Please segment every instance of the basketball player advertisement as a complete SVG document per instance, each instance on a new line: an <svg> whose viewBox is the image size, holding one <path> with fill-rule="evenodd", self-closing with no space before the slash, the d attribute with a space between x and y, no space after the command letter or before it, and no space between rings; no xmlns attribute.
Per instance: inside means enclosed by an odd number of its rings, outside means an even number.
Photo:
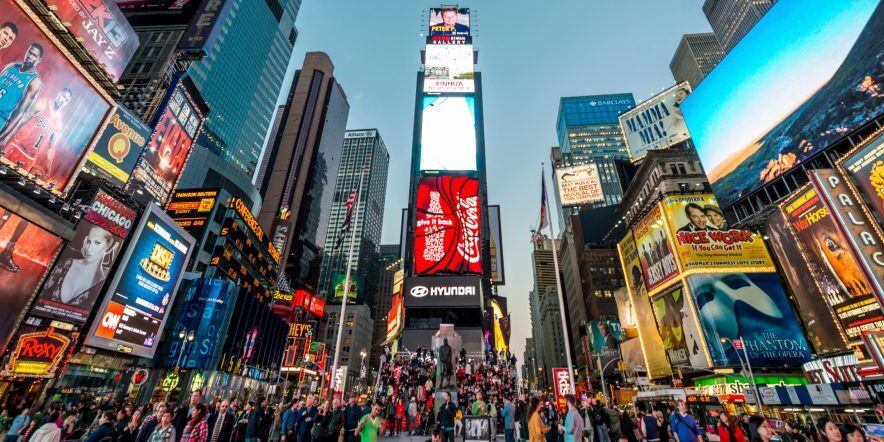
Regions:
<svg viewBox="0 0 884 442"><path fill-rule="evenodd" d="M760 271L775 271L761 236L747 229L735 229L729 227L714 195L710 194L694 194L668 196L663 200L662 204L681 266L684 271L695 269L720 269L751 268Z"/></svg>
<svg viewBox="0 0 884 442"><path fill-rule="evenodd" d="M815 189L809 186L781 204L780 209L788 222L797 245L806 262L809 272L804 274L805 283L816 283L823 295L823 298L839 321L850 345L862 343L861 332L866 329L884 329L884 318L879 304L872 292L871 286L851 252L847 242L840 232L834 220Z"/></svg>
<svg viewBox="0 0 884 442"><path fill-rule="evenodd" d="M180 175L185 165L193 143L201 128L204 116L184 85L182 79L171 90L166 105L155 124L153 132L144 151L135 168L126 189L131 192L145 191L161 206L165 206L169 197L176 187Z"/></svg>
<svg viewBox="0 0 884 442"><path fill-rule="evenodd" d="M80 325L85 323L120 252L122 242L134 222L136 213L106 193L100 191L90 209L78 224L73 239L67 244L49 275L32 310L32 314Z"/></svg>
<svg viewBox="0 0 884 442"><path fill-rule="evenodd" d="M435 176L421 178L418 187L415 206L416 210L415 237L415 272L420 275L429 275L439 273L482 273L480 227L479 183L477 179L466 176Z"/></svg>
<svg viewBox="0 0 884 442"><path fill-rule="evenodd" d="M677 276L679 272L673 252L669 244L669 239L665 228L661 210L659 205L653 208L644 218L637 222L633 229L633 233L647 290L651 291Z"/></svg>
<svg viewBox="0 0 884 442"><path fill-rule="evenodd" d="M88 82L56 45L24 12L14 0L0 0L0 93L0 162L61 197L65 194L73 182L73 177L79 170L93 136L112 107L112 103Z"/></svg>
<svg viewBox="0 0 884 442"><path fill-rule="evenodd" d="M61 238L25 220L0 205L0 306L0 354L4 352L16 325L26 309L30 299L55 256L62 243Z"/></svg>

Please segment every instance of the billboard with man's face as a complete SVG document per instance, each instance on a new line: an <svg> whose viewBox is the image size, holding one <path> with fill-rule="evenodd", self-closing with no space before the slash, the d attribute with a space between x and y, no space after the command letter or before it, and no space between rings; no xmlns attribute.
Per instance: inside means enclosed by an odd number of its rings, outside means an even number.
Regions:
<svg viewBox="0 0 884 442"><path fill-rule="evenodd" d="M884 47L880 44L884 29L884 5L878 0L779 0L687 98L682 107L688 127L712 186L722 205L728 206L818 153L884 111L884 93L881 83L884 78Z"/></svg>
<svg viewBox="0 0 884 442"><path fill-rule="evenodd" d="M711 269L756 268L762 271L773 271L773 264L767 251L761 236L749 230L731 228L727 223L715 197L711 194L669 195L662 202L679 261L684 271L696 269Z"/></svg>
<svg viewBox="0 0 884 442"><path fill-rule="evenodd" d="M469 8L463 8L445 7L443 8L431 8L429 12L429 31L431 42L438 43L454 43L466 41L464 39L470 37L470 12Z"/></svg>
<svg viewBox="0 0 884 442"><path fill-rule="evenodd" d="M87 80L50 37L40 29L14 0L0 0L0 94L0 162L26 176L42 187L58 195L65 195L79 171L94 135L113 104Z"/></svg>

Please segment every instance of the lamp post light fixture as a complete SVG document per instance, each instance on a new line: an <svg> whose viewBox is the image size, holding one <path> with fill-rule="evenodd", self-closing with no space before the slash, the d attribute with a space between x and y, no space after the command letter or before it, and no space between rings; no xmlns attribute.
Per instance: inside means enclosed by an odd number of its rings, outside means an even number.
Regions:
<svg viewBox="0 0 884 442"><path fill-rule="evenodd" d="M765 417L761 398L748 355L746 351L744 338L738 337L735 341L725 337L722 338L720 338L720 342L724 344L729 342L733 347L737 355L742 370L747 373L751 384L755 394L760 416ZM740 355L740 350L742 350L743 355L745 358L745 366L743 358Z"/></svg>

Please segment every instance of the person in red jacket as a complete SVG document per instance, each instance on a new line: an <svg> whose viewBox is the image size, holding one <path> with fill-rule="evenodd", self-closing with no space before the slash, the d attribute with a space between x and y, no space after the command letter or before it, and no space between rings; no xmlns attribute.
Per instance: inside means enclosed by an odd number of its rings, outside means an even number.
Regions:
<svg viewBox="0 0 884 442"><path fill-rule="evenodd" d="M719 416L719 423L716 430L721 442L746 442L745 436L739 425L736 424L731 416L726 411L722 411Z"/></svg>
<svg viewBox="0 0 884 442"><path fill-rule="evenodd" d="M405 422L405 405L402 397L399 397L396 403L395 408L396 427L399 432L403 431L403 426Z"/></svg>

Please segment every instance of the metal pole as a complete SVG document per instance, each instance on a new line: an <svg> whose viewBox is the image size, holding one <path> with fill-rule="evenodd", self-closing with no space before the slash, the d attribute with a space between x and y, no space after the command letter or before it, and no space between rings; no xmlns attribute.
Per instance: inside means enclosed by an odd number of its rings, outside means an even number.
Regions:
<svg viewBox="0 0 884 442"><path fill-rule="evenodd" d="M760 413L762 417L765 417L761 398L751 365L746 349L746 343L744 339L740 336L739 338L741 342L742 346L742 350L746 360L746 364L750 377L756 396Z"/></svg>
<svg viewBox="0 0 884 442"><path fill-rule="evenodd" d="M544 210L550 230L552 246L555 276L559 306L559 310L563 335L567 366L571 393L575 395L576 391L573 373L573 367L567 328L568 324L565 316L564 301L559 272L559 267L557 249L555 242L555 234L551 220L550 209L548 194L544 192L545 199L543 202L546 210ZM541 163L542 173L543 178L543 163Z"/></svg>
<svg viewBox="0 0 884 442"><path fill-rule="evenodd" d="M356 224L358 221L359 207L365 170L364 168L360 173L360 178L352 221L351 227L351 239L349 249L343 296L336 341L332 368L329 379L329 397L333 397L334 379L338 366L343 333L344 321L348 299L353 255L356 233Z"/></svg>
<svg viewBox="0 0 884 442"><path fill-rule="evenodd" d="M601 358L600 356L597 356L597 364L599 368L600 372L600 378L603 394L607 403L608 397L604 373L604 368L602 367Z"/></svg>

